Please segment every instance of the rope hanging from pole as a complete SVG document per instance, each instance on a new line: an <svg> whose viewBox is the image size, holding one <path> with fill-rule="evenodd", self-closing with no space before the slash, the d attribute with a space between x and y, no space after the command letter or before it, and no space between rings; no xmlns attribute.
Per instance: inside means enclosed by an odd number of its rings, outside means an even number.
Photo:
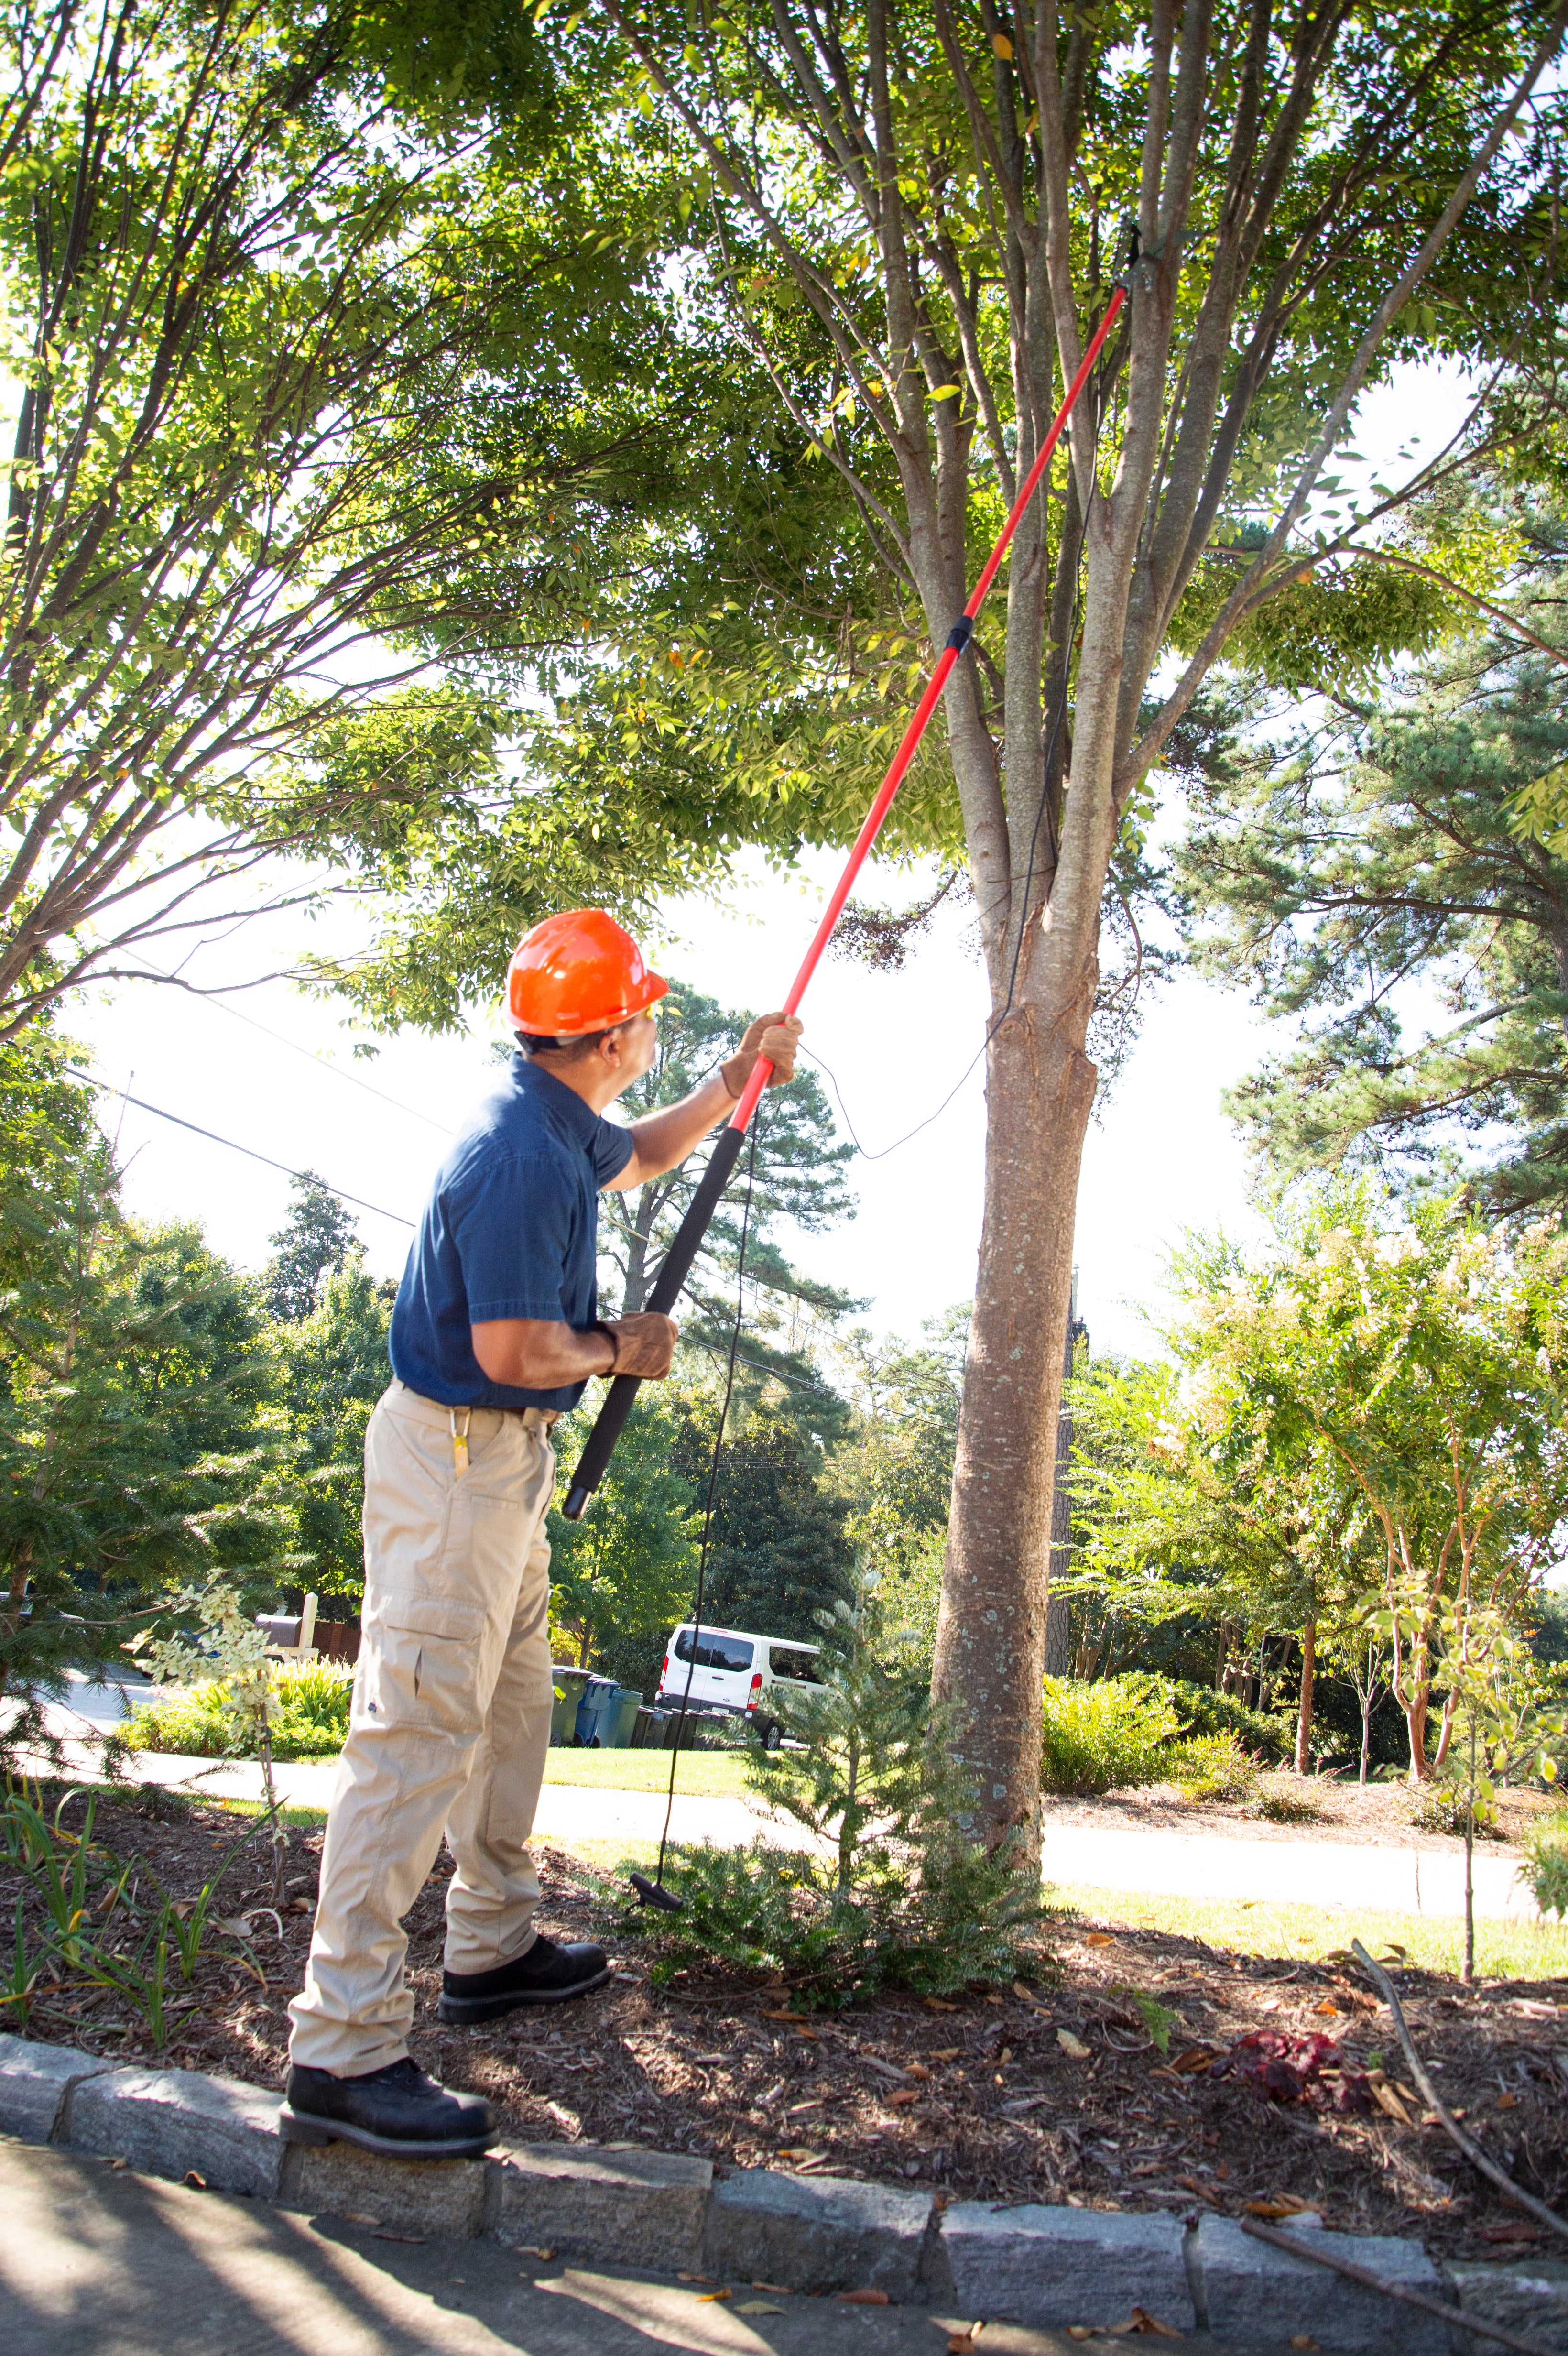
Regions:
<svg viewBox="0 0 1568 2356"><path fill-rule="evenodd" d="M1133 266L1138 257L1137 231L1129 227L1127 258L1111 298L965 605L947 637L911 722L877 792L784 1002L784 1017L795 1016L932 718L953 668L970 642L977 617L1010 541L1038 490L1056 445L1128 294ZM667 1315L672 1312L736 1162L773 1066L759 1058L729 1121L718 1138L691 1203L663 1262L647 1303L649 1310ZM579 1520L602 1479L641 1383L637 1376L613 1377L577 1466L562 1510L567 1519Z"/></svg>

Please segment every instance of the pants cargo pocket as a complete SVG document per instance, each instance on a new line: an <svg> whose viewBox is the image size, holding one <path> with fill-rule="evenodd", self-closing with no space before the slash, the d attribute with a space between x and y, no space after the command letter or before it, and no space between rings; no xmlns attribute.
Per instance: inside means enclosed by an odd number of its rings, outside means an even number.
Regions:
<svg viewBox="0 0 1568 2356"><path fill-rule="evenodd" d="M393 1595L381 1598L370 1633L375 1663L364 1703L368 1716L382 1724L428 1728L469 1738L482 1732L490 1680L486 1677L487 1617L475 1606L427 1597Z"/></svg>

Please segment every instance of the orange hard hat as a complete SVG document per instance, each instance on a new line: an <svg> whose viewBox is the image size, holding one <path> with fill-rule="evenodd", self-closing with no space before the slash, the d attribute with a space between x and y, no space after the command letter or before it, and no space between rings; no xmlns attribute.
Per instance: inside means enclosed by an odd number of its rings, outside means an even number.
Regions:
<svg viewBox="0 0 1568 2356"><path fill-rule="evenodd" d="M571 1037L606 1029L646 1009L667 991L667 981L649 968L633 937L603 909L586 908L553 916L531 928L519 942L507 971L507 1000L512 1021L522 1033L543 1037Z"/></svg>

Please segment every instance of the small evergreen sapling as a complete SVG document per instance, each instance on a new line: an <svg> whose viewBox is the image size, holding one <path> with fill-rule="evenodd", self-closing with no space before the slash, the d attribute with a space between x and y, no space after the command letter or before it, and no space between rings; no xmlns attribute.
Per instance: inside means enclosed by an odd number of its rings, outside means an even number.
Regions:
<svg viewBox="0 0 1568 2356"><path fill-rule="evenodd" d="M907 1642L890 1632L877 1579L859 1567L852 1600L816 1614L823 1634L816 1689L775 1695L773 1708L799 1749L752 1752L747 1773L754 1791L811 1835L812 1847L786 1852L758 1842L743 1848L697 1847L680 1854L677 1873L683 1912L635 1922L662 1949L655 1977L709 1962L785 1974L805 2002L843 2005L891 1985L934 1994L976 1980L1009 1979L1020 1968L1020 1947L1044 1911L1038 1878L1020 1869L1010 1847L991 1854L965 1837L976 1801L971 1777L953 1755L950 1717L931 1701Z"/></svg>

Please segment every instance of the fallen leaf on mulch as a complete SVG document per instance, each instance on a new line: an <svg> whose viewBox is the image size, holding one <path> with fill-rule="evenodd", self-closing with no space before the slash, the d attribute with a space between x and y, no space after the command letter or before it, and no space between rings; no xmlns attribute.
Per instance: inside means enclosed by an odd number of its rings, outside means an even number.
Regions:
<svg viewBox="0 0 1568 2356"><path fill-rule="evenodd" d="M1136 2306L1124 2322L1107 2328L1113 2335L1121 2336L1147 2335L1176 2340L1186 2337L1183 2333L1140 2306Z"/></svg>
<svg viewBox="0 0 1568 2356"><path fill-rule="evenodd" d="M1181 2188L1192 2193L1212 2206L1221 2206L1218 2197L1197 2179L1189 2175L1177 2176L1174 2180Z"/></svg>
<svg viewBox="0 0 1568 2356"><path fill-rule="evenodd" d="M788 2287L760 2280L753 2280L751 2286L754 2290L776 2296L788 2297L795 2295Z"/></svg>
<svg viewBox="0 0 1568 2356"><path fill-rule="evenodd" d="M1091 2049L1072 2031L1064 2028L1057 2028L1056 2041L1061 2051L1070 2059L1080 2061L1090 2058Z"/></svg>
<svg viewBox="0 0 1568 2356"><path fill-rule="evenodd" d="M1510 2091L1505 2091L1498 2095L1496 2107L1500 2110L1507 2110L1517 2106L1519 2099L1518 2094Z"/></svg>
<svg viewBox="0 0 1568 2356"><path fill-rule="evenodd" d="M889 2294L884 2289L873 2287L860 2287L839 2294L840 2302L879 2306L886 2306L891 2304Z"/></svg>
<svg viewBox="0 0 1568 2356"><path fill-rule="evenodd" d="M427 2237L397 2233L387 2229L379 2228L373 2233L373 2237L395 2243L423 2245Z"/></svg>
<svg viewBox="0 0 1568 2356"><path fill-rule="evenodd" d="M1193 2046L1185 2050L1177 2056L1169 2066L1177 2074L1197 2074L1209 2069L1216 2058L1212 2050L1202 2046Z"/></svg>
<svg viewBox="0 0 1568 2356"><path fill-rule="evenodd" d="M1250 2201L1244 2204L1246 2212L1263 2219L1278 2219L1311 2212L1311 2205L1300 2197L1285 2194L1272 2199Z"/></svg>
<svg viewBox="0 0 1568 2356"><path fill-rule="evenodd" d="M918 2087L890 2092L882 2099L889 2107L905 2106L912 2104L923 2099L922 2090Z"/></svg>
<svg viewBox="0 0 1568 2356"><path fill-rule="evenodd" d="M1104 1947L1115 1944L1114 1934L1096 1931L1090 1931L1081 1934L1083 1944L1091 1947Z"/></svg>
<svg viewBox="0 0 1568 2356"><path fill-rule="evenodd" d="M725 2287L697 2294L698 2303L712 2303L729 2300L734 2296L731 2288Z"/></svg>
<svg viewBox="0 0 1568 2356"><path fill-rule="evenodd" d="M518 2245L520 2254L532 2255L542 2262L548 2263L554 2258L556 2252L554 2246L525 2245Z"/></svg>
<svg viewBox="0 0 1568 2356"><path fill-rule="evenodd" d="M1540 2242L1541 2235L1539 2228L1523 2219L1517 2219L1481 2226L1478 2230L1481 2238L1495 2244L1533 2244Z"/></svg>
<svg viewBox="0 0 1568 2356"><path fill-rule="evenodd" d="M762 2315L780 2315L785 2313L785 2309L775 2302L761 2299L753 2299L738 2304L735 2309L736 2314L748 2316Z"/></svg>
<svg viewBox="0 0 1568 2356"><path fill-rule="evenodd" d="M958 2005L931 1995L923 1999L926 2008L935 2011L949 2012L956 2012L961 2008Z"/></svg>

